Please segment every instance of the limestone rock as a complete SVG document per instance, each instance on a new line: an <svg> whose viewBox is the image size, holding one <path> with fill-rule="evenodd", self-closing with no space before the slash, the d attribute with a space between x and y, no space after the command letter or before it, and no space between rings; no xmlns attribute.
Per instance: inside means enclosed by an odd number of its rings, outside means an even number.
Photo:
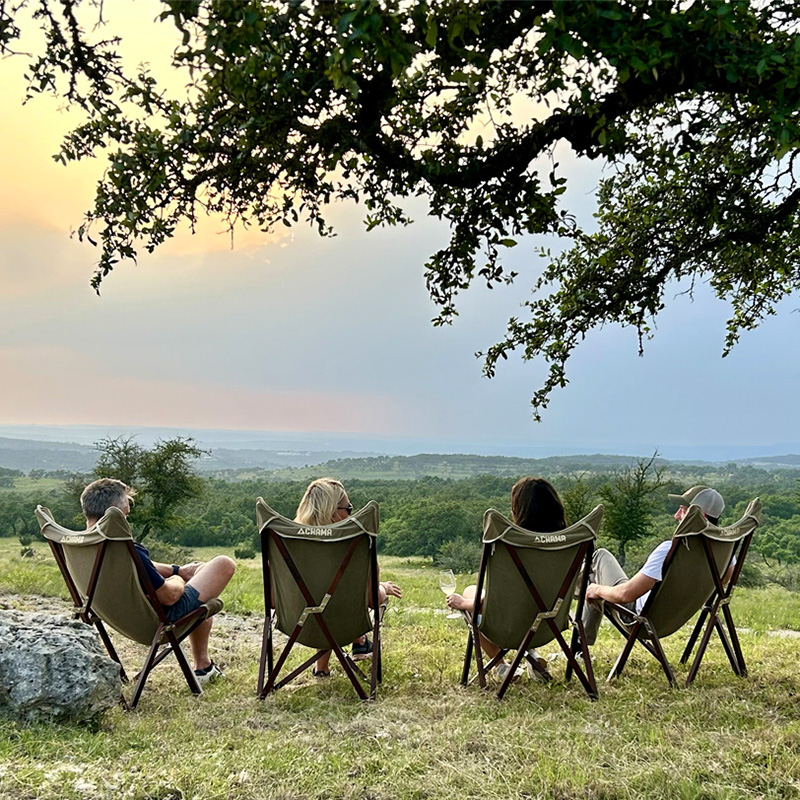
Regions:
<svg viewBox="0 0 800 800"><path fill-rule="evenodd" d="M0 714L25 721L44 720L80 721L89 719L118 703L121 690L119 667L106 653L94 628L80 621L59 616L10 610L0 610Z"/></svg>

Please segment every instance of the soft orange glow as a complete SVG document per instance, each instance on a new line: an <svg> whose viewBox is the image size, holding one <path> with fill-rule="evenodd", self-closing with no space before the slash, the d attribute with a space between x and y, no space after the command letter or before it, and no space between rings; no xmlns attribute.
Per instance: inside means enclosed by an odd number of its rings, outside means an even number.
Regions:
<svg viewBox="0 0 800 800"><path fill-rule="evenodd" d="M242 429L285 431L314 430L374 433L396 430L395 421L400 410L396 400L385 396L322 390L272 391L209 383L171 381L103 374L86 356L55 346L0 348L0 375L14 376L14 381L4 381L0 390L0 424L83 424Z"/></svg>

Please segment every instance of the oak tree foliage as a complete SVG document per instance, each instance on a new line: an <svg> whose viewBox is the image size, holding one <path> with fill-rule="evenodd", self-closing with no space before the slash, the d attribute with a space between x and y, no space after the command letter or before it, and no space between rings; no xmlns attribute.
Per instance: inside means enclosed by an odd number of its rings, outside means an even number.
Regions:
<svg viewBox="0 0 800 800"><path fill-rule="evenodd" d="M147 68L124 72L114 39L103 39L103 3L96 0L0 0L0 54L14 52L26 14L32 13L46 35L46 47L29 60L29 92L54 92L83 109L87 120L66 137L56 158L64 163L104 153L109 164L78 236L100 246L95 288L121 260L134 259L138 248L152 251L203 212L222 214L230 226L255 225L262 229L310 222L323 236L334 233L326 217L328 204L342 200L362 203L366 227L409 223L403 201L423 197L430 214L449 223L451 239L425 263L425 278L441 324L453 321L458 294L476 280L492 287L516 278L502 256L531 234L556 235L566 242L564 254L546 257L521 314L509 321L504 338L482 353L487 376L513 351L544 360L550 371L532 399L536 418L554 389L566 383L565 364L589 330L613 322L636 329L640 350L674 280L708 283L730 305L725 354L743 331L757 326L800 281L797 158L800 147L800 5L794 0L532 0L512 3L452 0L323 2L243 0L162 0L159 22L176 30L173 66L186 72L187 92L170 97ZM597 188L597 220L585 231L562 200L569 179L554 155L557 146L608 165Z"/></svg>

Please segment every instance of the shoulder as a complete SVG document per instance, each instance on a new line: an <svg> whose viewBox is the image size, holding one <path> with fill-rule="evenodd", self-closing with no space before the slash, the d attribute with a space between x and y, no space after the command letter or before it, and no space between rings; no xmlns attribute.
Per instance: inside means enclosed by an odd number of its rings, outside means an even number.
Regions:
<svg viewBox="0 0 800 800"><path fill-rule="evenodd" d="M663 564L670 549L672 544L670 539L659 544L650 554L641 570L646 575L657 580L661 580Z"/></svg>

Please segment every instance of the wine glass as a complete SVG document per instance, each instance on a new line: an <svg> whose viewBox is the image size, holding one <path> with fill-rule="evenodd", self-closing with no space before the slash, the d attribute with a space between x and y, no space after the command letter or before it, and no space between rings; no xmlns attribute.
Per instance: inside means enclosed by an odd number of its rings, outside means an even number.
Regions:
<svg viewBox="0 0 800 800"><path fill-rule="evenodd" d="M439 584L441 589L446 596L454 593L456 589L456 580L453 571L449 569L443 570L438 573ZM457 612L453 611L446 616L447 619L458 619L461 615Z"/></svg>

